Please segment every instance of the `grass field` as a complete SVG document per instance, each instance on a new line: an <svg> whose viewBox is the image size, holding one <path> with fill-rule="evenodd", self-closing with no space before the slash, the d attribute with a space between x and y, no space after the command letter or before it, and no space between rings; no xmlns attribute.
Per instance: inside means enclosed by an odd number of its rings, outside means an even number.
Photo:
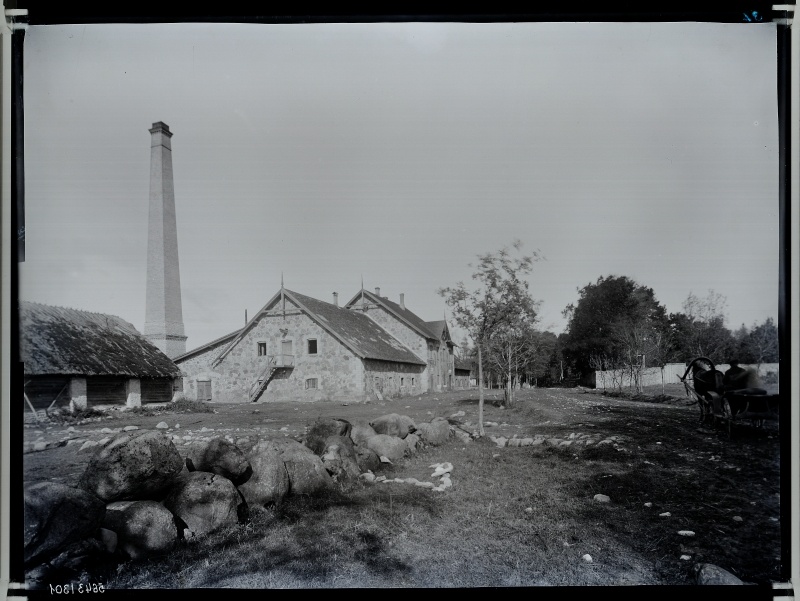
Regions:
<svg viewBox="0 0 800 601"><path fill-rule="evenodd" d="M288 498L278 508L252 510L248 522L197 542L183 544L167 556L135 561L97 561L90 576L112 589L233 587L238 588L447 587L673 584L693 584L692 565L710 561L748 582L765 585L787 579L781 574L780 463L778 429L774 423L758 430L742 424L731 441L723 431L699 427L697 407L688 407L682 388L669 390L676 397L662 396L658 386L654 397L616 397L579 389L531 389L519 391L515 407L505 410L490 403L500 392L487 390L486 437L465 444L454 440L425 450L383 470L385 476L431 480L431 463L452 462L452 487L440 493L401 483L364 483L317 498ZM96 421L48 426L26 426L26 443L74 438L95 440L126 424L148 429L165 420L173 433L193 440L204 427L206 435L230 435L245 446L260 438L287 436L298 438L317 417L339 417L355 422L394 412L408 415L419 422L464 411L460 419L469 430L477 420L477 391L472 390L361 404L305 403L210 405L212 412L114 411ZM82 472L90 455L77 453L78 443L23 455L26 480L56 480L70 483ZM614 445L498 447L490 436L537 436L568 439L570 435L591 434L616 438ZM596 493L611 497L607 504L593 500ZM696 534L688 538L677 533L688 529Z"/></svg>

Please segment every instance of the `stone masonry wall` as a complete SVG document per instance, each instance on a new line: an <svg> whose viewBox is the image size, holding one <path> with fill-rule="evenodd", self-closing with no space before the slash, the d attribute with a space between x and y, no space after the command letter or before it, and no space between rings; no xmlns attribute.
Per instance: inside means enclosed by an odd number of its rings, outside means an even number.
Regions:
<svg viewBox="0 0 800 601"><path fill-rule="evenodd" d="M412 351L423 361L429 361L428 343L425 337L418 334L405 324L392 315L382 307L368 303L366 313L369 317ZM429 388L430 378L427 367L419 377L420 392L426 392ZM361 304L357 303L357 309L351 309L361 311Z"/></svg>
<svg viewBox="0 0 800 601"><path fill-rule="evenodd" d="M422 385L424 380L423 375L424 366L403 363L372 360L364 360L365 374L365 388L368 393L380 392L383 397L407 396L420 394L423 392Z"/></svg>
<svg viewBox="0 0 800 601"><path fill-rule="evenodd" d="M196 399L196 385L194 380L197 376L208 377L212 383L212 400L219 402L248 402L250 389L266 366L270 356L283 354L283 341L291 341L294 368L277 370L258 400L265 401L364 400L363 366L361 360L287 300L286 317L280 309L261 316L255 324L226 356L220 364L211 371L210 364L223 348L218 348L181 363L181 368L186 372L192 372L194 378L187 378L186 395L191 388ZM308 354L308 339L317 340L317 354ZM266 355L259 355L259 342L265 345ZM311 384L312 379L316 380L314 389Z"/></svg>

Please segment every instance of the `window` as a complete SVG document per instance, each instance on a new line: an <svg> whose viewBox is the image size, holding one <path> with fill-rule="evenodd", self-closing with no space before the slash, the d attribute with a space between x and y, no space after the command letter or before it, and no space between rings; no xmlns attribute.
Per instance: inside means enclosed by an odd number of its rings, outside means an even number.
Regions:
<svg viewBox="0 0 800 601"><path fill-rule="evenodd" d="M415 384L415 379L413 376L411 379L411 386L413 387Z"/></svg>
<svg viewBox="0 0 800 601"><path fill-rule="evenodd" d="M257 345L257 352L258 356L265 356L267 353L267 349L266 342L258 342Z"/></svg>
<svg viewBox="0 0 800 601"><path fill-rule="evenodd" d="M212 401L211 381L201 381L197 380L197 401Z"/></svg>
<svg viewBox="0 0 800 601"><path fill-rule="evenodd" d="M400 386L403 387L404 387L404 377L401 377L400 380Z"/></svg>
<svg viewBox="0 0 800 601"><path fill-rule="evenodd" d="M317 340L315 339L308 339L307 342L307 350L308 354L317 354Z"/></svg>
<svg viewBox="0 0 800 601"><path fill-rule="evenodd" d="M316 389L318 388L317 384L318 382L317 378L308 378L307 380L306 378L305 388L308 389Z"/></svg>

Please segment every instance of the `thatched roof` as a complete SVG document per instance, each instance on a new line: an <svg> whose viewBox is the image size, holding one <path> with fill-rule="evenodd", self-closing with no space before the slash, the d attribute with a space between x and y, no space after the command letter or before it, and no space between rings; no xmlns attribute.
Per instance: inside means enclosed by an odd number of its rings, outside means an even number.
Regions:
<svg viewBox="0 0 800 601"><path fill-rule="evenodd" d="M132 324L116 316L21 301L20 306L20 353L26 375L52 375L123 376L153 378L178 377L181 371L167 356L140 334Z"/></svg>

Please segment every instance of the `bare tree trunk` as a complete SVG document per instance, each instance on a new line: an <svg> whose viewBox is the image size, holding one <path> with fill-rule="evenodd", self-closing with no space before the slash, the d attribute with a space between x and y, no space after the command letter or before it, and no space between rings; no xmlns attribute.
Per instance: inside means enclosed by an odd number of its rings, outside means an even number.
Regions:
<svg viewBox="0 0 800 601"><path fill-rule="evenodd" d="M479 340L477 345L478 357L478 369L479 395L478 418L479 433L482 437L485 435L483 419L484 400L483 377L482 358L481 343Z"/></svg>

